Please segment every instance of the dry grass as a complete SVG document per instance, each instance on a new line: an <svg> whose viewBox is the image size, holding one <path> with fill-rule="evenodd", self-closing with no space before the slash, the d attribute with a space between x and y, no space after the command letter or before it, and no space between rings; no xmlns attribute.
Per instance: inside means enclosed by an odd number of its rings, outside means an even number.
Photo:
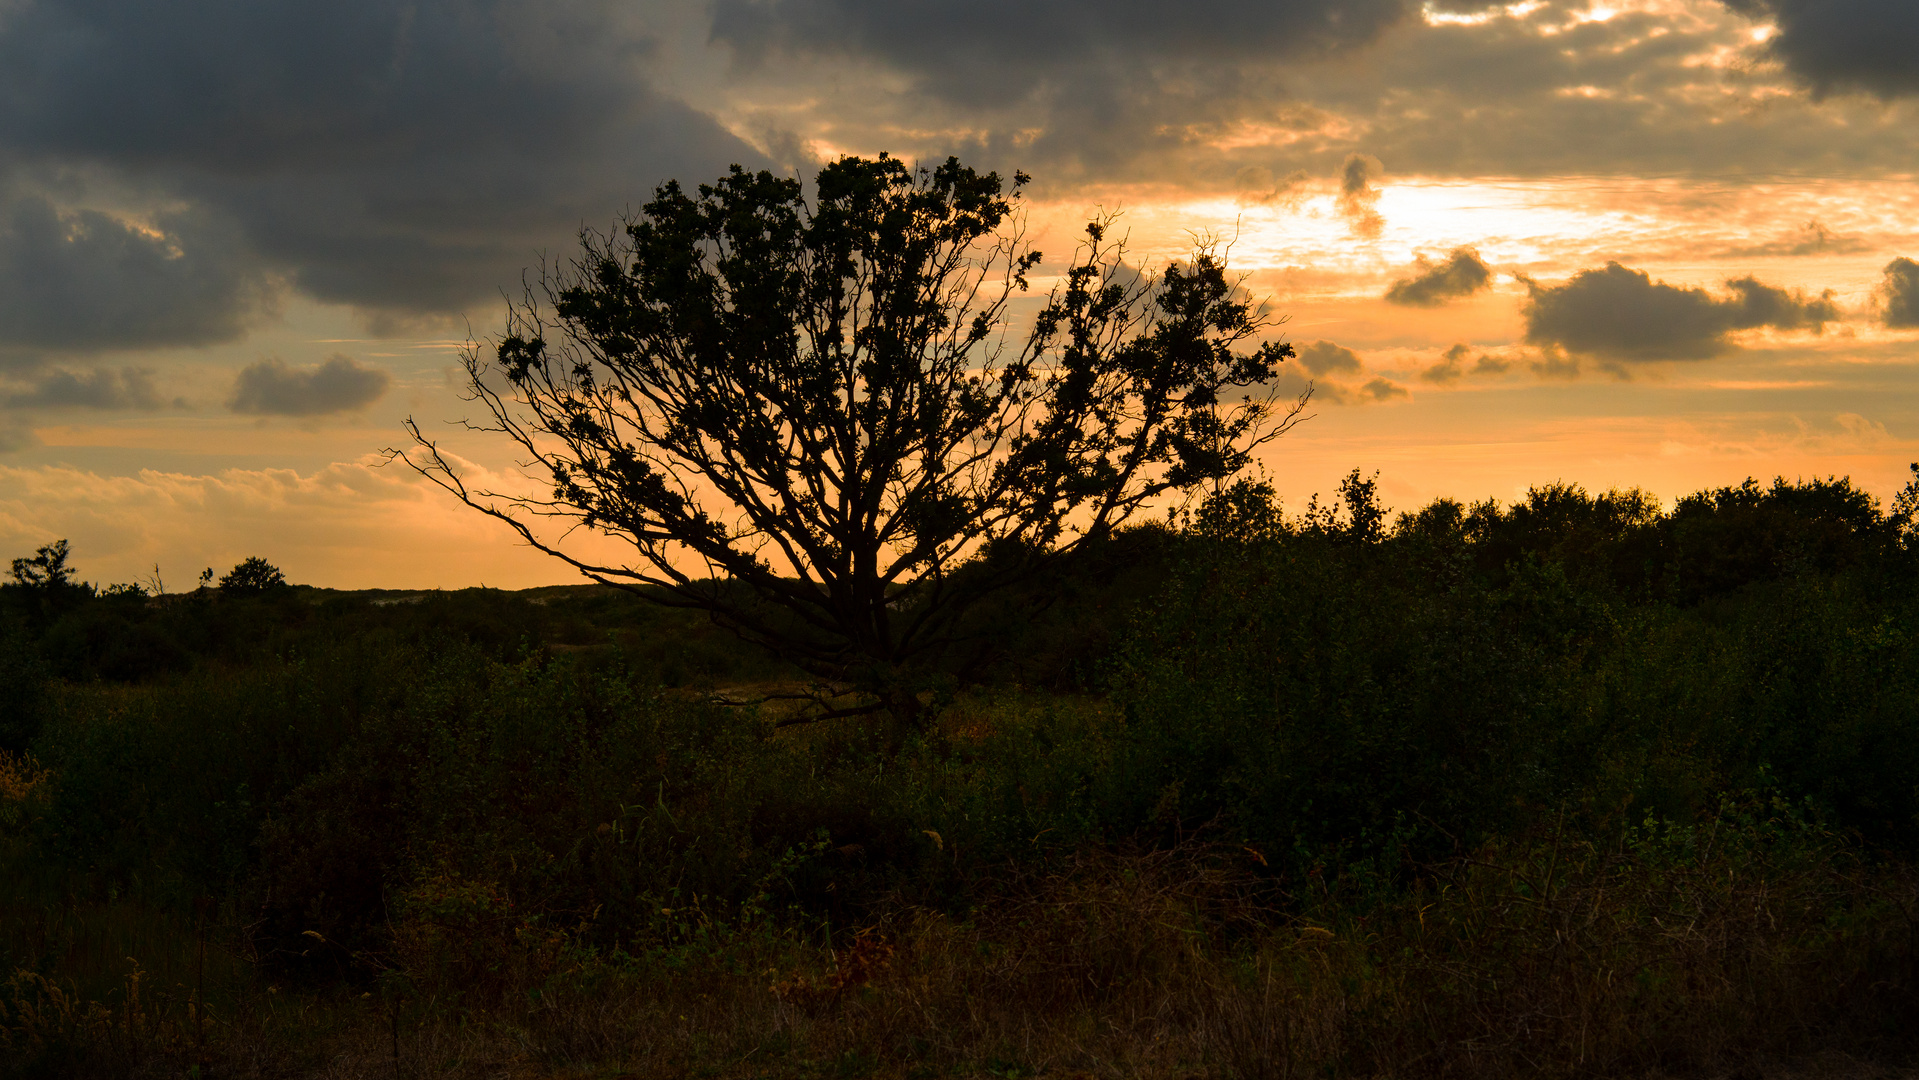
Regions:
<svg viewBox="0 0 1919 1080"><path fill-rule="evenodd" d="M51 774L30 755L12 753L0 748L0 836L6 836L21 824L27 804L38 792L43 790Z"/></svg>
<svg viewBox="0 0 1919 1080"><path fill-rule="evenodd" d="M383 976L351 993L332 997L262 989L195 1043L191 1000L159 1000L133 983L115 1000L79 1003L45 980L16 980L5 1022L8 1054L45 1060L48 1075L173 1075L202 1062L208 1075L333 1077L895 1077L984 1076L1267 1078L1303 1076L1612 1076L1885 1077L1914 1032L1912 950L1919 886L1891 869L1718 849L1596 850L1545 837L1441 865L1398 900L1357 913L1354 904L1284 895L1241 853L1199 848L1122 855L1095 851L1045 870L1009 871L980 886L978 906L962 917L898 904L829 946L771 933L739 935L721 946L614 959L591 953L557 931L530 932L473 882L429 881L405 908Z"/></svg>

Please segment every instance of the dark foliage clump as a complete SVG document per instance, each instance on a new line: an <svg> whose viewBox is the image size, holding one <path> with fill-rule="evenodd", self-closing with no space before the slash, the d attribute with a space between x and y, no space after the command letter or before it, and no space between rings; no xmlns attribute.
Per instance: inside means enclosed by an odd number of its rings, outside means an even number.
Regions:
<svg viewBox="0 0 1919 1080"><path fill-rule="evenodd" d="M284 573L263 559L256 556L245 559L219 580L219 587L223 593L235 595L258 594L285 587L287 583Z"/></svg>

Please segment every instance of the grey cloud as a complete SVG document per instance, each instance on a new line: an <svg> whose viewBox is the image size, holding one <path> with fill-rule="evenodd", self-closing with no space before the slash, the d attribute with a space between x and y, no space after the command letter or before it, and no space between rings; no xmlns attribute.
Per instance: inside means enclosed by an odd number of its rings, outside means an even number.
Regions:
<svg viewBox="0 0 1919 1080"><path fill-rule="evenodd" d="M1760 327L1818 332L1825 322L1838 320L1839 314L1829 292L1816 297L1768 286L1750 277L1727 281L1731 295L1715 296L1702 289L1651 281L1649 274L1611 262L1602 269L1581 271L1562 284L1548 286L1527 280L1531 296L1524 309L1527 342L1549 349L1616 362L1707 359L1733 350L1730 333Z"/></svg>
<svg viewBox="0 0 1919 1080"><path fill-rule="evenodd" d="M1554 379L1576 379L1581 372L1581 365L1578 357L1555 355L1548 355L1530 364L1531 369L1541 378Z"/></svg>
<svg viewBox="0 0 1919 1080"><path fill-rule="evenodd" d="M1382 157L1398 172L1429 175L1714 174L1745 170L1857 175L1906 170L1919 148L1919 127L1891 123L1874 102L1835 100L1820 104L1776 91L1790 88L1790 76L1747 63L1701 64L1702 59L1752 54L1747 20L1710 6L1621 11L1608 20L1576 22L1573 13L1589 5L1575 0L1550 0L1521 17L1495 11L1485 24L1428 26L1411 20L1383 36L1364 66L1325 64L1297 70L1291 86L1315 105L1347 120L1339 130L1363 134L1365 149ZM1352 145L1329 139L1295 144L1323 159Z"/></svg>
<svg viewBox="0 0 1919 1080"><path fill-rule="evenodd" d="M1315 104L1346 117L1365 134L1366 148L1408 173L1556 175L1660 170L1687 174L1743 168L1777 170L1783 161L1802 171L1833 167L1855 175L1865 163L1900 169L1915 151L1913 135L1848 113L1855 107L1815 107L1802 99L1773 94L1779 79L1743 65L1721 68L1699 65L1701 57L1749 48L1744 19L1710 11L1623 11L1604 21L1574 22L1570 12L1588 5L1551 0L1522 17L1496 13L1484 25L1404 25L1383 38L1364 71L1328 65L1299 73L1300 87Z"/></svg>
<svg viewBox="0 0 1919 1080"><path fill-rule="evenodd" d="M1902 328L1919 326L1919 264L1907 257L1897 257L1884 268L1882 282L1876 291L1882 320L1887 327Z"/></svg>
<svg viewBox="0 0 1919 1080"><path fill-rule="evenodd" d="M1469 296L1488 287L1493 279L1492 271L1472 247L1461 247L1453 250L1445 261L1435 264L1423 255L1417 257L1416 273L1411 277L1395 281L1384 296L1387 302L1405 306L1434 307L1453 299Z"/></svg>
<svg viewBox="0 0 1919 1080"><path fill-rule="evenodd" d="M1304 390L1310 381L1315 403L1332 405L1353 405L1374 403L1409 395L1405 388L1382 377L1375 377L1357 387L1345 381L1343 377L1362 377L1364 372L1362 360L1354 350L1323 339L1296 348L1296 364L1283 368L1273 384L1281 394L1294 395Z"/></svg>
<svg viewBox="0 0 1919 1080"><path fill-rule="evenodd" d="M1841 316L1830 289L1815 297L1808 297L1800 290L1788 290L1766 285L1750 275L1725 282L1734 294L1727 308L1733 329L1749 329L1763 326L1781 330L1809 330L1818 333L1825 323L1839 321Z"/></svg>
<svg viewBox="0 0 1919 1080"><path fill-rule="evenodd" d="M1314 400L1334 405L1375 403L1410 395L1406 388L1382 377L1375 377L1355 388L1334 376L1357 376L1363 374L1363 363L1356 352L1333 342L1321 339L1299 348L1297 352L1298 365L1313 378ZM1276 383L1284 393L1296 393L1305 386L1306 376L1292 370Z"/></svg>
<svg viewBox="0 0 1919 1080"><path fill-rule="evenodd" d="M156 410L165 404L155 385L152 370L128 367L117 371L103 368L81 373L54 371L40 378L28 388L10 393L5 402L12 408L86 408L108 410Z"/></svg>
<svg viewBox="0 0 1919 1080"><path fill-rule="evenodd" d="M1870 250L1870 245L1856 238L1837 235L1816 219L1805 223L1792 233L1773 241L1760 244L1735 248L1722 253L1722 257L1737 258L1852 254Z"/></svg>
<svg viewBox="0 0 1919 1080"><path fill-rule="evenodd" d="M789 98L798 82L826 106L807 119L819 144L883 146L909 157L959 154L975 165L1032 172L1048 189L1156 175L1235 194L1241 167L1263 168L1280 178L1302 168L1321 175L1341 157L1302 153L1325 142L1316 132L1341 118L1311 104L1294 68L1317 59L1349 56L1374 47L1383 33L1417 21L1418 0L1204 0L1181 6L1138 0L1102 3L1091 0L916 0L717 0L712 38L733 50L736 78ZM1299 142L1282 151L1219 152L1215 140L1236 138L1242 124L1298 131Z"/></svg>
<svg viewBox="0 0 1919 1080"><path fill-rule="evenodd" d="M1440 361L1422 371L1419 376L1424 380L1441 384L1448 384L1460 378L1463 373L1463 361L1470 353L1470 347L1463 343L1456 343L1443 353Z"/></svg>
<svg viewBox="0 0 1919 1080"><path fill-rule="evenodd" d="M1342 164L1339 175L1340 188L1337 205L1355 235L1369 239L1378 238L1385 222L1376 209L1381 194L1372 182L1384 173L1383 167L1377 158L1362 153L1353 153L1348 155Z"/></svg>
<svg viewBox="0 0 1919 1080"><path fill-rule="evenodd" d="M315 369L294 369L277 359L266 359L240 371L228 409L243 414L309 417L360 409L378 399L388 387L390 377L380 369L362 366L349 357L336 353Z"/></svg>
<svg viewBox="0 0 1919 1080"><path fill-rule="evenodd" d="M657 102L595 136L604 142L550 158L451 151L442 158L427 154L383 165L282 175L266 185L230 177L207 178L198 185L200 196L234 214L263 255L287 266L294 283L314 297L366 308L448 312L488 296L517 279L546 252L571 253L580 224L608 225L619 208L650 197L654 185L665 179L710 180L735 161L758 168L764 160L702 115L677 104Z"/></svg>
<svg viewBox="0 0 1919 1080"><path fill-rule="evenodd" d="M1298 349L1297 354L1298 363L1316 376L1358 373L1362 367L1361 360L1354 351L1323 339Z"/></svg>
<svg viewBox="0 0 1919 1080"><path fill-rule="evenodd" d="M7 452L40 445L40 440L32 428L23 418L16 416L0 416L0 452Z"/></svg>
<svg viewBox="0 0 1919 1080"><path fill-rule="evenodd" d="M1485 352L1481 352L1469 370L1464 363L1472 353L1472 348L1463 342L1454 344L1445 351L1438 362L1420 372L1420 379L1445 386L1467 375L1480 376L1502 374L1512 366L1509 361Z"/></svg>
<svg viewBox="0 0 1919 1080"><path fill-rule="evenodd" d="M246 250L312 296L380 312L448 312L493 295L547 251L566 252L581 224L605 225L664 178L711 178L733 162L760 168L762 157L707 116L652 89L642 66L653 44L631 10L610 0L431 0L401 5L369 0L295 0L276 4L198 0L160 6L127 0L15 0L0 20L0 160L46 168L85 167L137 186L157 203L184 204L229 230L223 247L201 246L221 266ZM47 254L31 247L16 260L37 267ZM132 318L123 337L144 333Z"/></svg>
<svg viewBox="0 0 1919 1080"><path fill-rule="evenodd" d="M1769 51L1820 94L1851 90L1864 91L1884 98L1919 93L1919 7L1908 0L1724 0L1729 8L1753 18L1770 20L1778 30L1769 43Z"/></svg>
<svg viewBox="0 0 1919 1080"><path fill-rule="evenodd" d="M1275 177L1273 171L1263 166L1250 165L1240 169L1235 179L1239 202L1243 205L1273 205L1295 209L1303 199L1310 176L1304 169L1296 169L1282 177Z"/></svg>
<svg viewBox="0 0 1919 1080"><path fill-rule="evenodd" d="M1282 61L1340 51L1363 44L1417 8L1407 0L1203 0L1182 6L1141 0L717 0L712 32L750 63L775 53L878 58L937 98L971 104L1005 104L1054 86L1098 94L1126 81L1154 81L1162 65L1184 61L1213 65L1229 61Z"/></svg>
<svg viewBox="0 0 1919 1080"><path fill-rule="evenodd" d="M63 210L42 194L17 191L0 202L0 345L14 349L73 351L206 344L237 338L243 331L264 289L233 231L199 213L162 213L146 228L97 210Z"/></svg>
<svg viewBox="0 0 1919 1080"><path fill-rule="evenodd" d="M1338 386L1311 379L1297 368L1288 366L1280 368L1270 383L1271 388L1283 398L1296 398L1312 386L1312 402L1319 404L1342 404L1343 397Z"/></svg>
<svg viewBox="0 0 1919 1080"><path fill-rule="evenodd" d="M1709 0L1687 5L1632 5L1604 20L1590 19L1588 0L1519 5L1448 4L1438 10L1480 10L1484 23L1434 25L1416 17L1380 20L1378 32L1332 51L1297 55L1239 49L1242 27L1222 20L1193 19L1230 41L1203 58L1128 32L1123 11L1113 27L1084 29L1087 46L1054 47L1044 32L981 44L979 60L945 56L947 28L926 14L963 12L957 2L872 14L879 0L727 0L714 34L741 51L734 77L761 99L804 97L821 103L801 122L817 145L882 146L911 157L958 153L976 165L1033 172L1048 193L1082 184L1156 180L1260 202L1291 173L1338 174L1350 154L1364 150L1406 175L1545 177L1790 171L1855 176L1904 172L1919 153L1919 126L1891 122L1876 102L1843 98L1817 103L1791 90L1791 74L1759 63L1748 20ZM878 36L854 15L927 31ZM792 114L767 106L747 123L792 124ZM811 30L801 34L794 20L809 12Z"/></svg>
<svg viewBox="0 0 1919 1080"><path fill-rule="evenodd" d="M1374 402L1382 402L1396 398L1410 398L1410 393L1406 388L1383 377L1375 377L1363 385L1359 392L1367 399Z"/></svg>
<svg viewBox="0 0 1919 1080"><path fill-rule="evenodd" d="M1439 362L1420 372L1420 377L1429 382L1444 384L1457 381L1462 372L1460 365L1472 351L1463 340L1439 355Z"/></svg>

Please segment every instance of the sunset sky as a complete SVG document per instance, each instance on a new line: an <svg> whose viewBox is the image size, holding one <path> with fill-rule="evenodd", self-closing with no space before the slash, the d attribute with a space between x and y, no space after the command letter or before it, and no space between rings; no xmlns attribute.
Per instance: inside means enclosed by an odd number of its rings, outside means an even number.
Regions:
<svg viewBox="0 0 1919 1080"><path fill-rule="evenodd" d="M1530 0L1505 6L1407 0L639 0L282 0L0 0L0 557L68 537L82 576L103 583L161 574L170 590L259 554L302 583L344 587L527 586L575 579L403 469L375 467L409 414L430 428L471 413L457 395L457 349L493 333L525 270L570 253L582 225L605 228L665 179L710 180L732 163L808 175L833 155L880 153L1029 173L1029 237L1056 267L1090 213L1118 212L1136 259L1150 266L1216 238L1301 353L1289 378L1315 380L1314 416L1266 453L1263 468L1295 510L1354 467L1378 472L1387 502L1404 510L1437 496L1508 501L1547 481L1644 488L1664 499L1750 477L1843 475L1889 499L1919 452L1919 4L1905 0ZM481 471L511 469L505 446L459 437L448 444Z"/></svg>

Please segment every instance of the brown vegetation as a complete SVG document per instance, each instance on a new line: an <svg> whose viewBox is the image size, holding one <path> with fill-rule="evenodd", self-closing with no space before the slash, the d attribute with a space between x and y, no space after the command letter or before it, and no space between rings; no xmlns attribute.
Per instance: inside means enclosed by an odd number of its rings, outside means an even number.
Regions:
<svg viewBox="0 0 1919 1080"><path fill-rule="evenodd" d="M422 883L398 904L389 951L353 959L377 971L350 990L308 997L258 985L204 1018L191 986L163 987L131 965L113 991L94 1001L37 974L15 977L2 1012L7 1052L42 1057L65 1050L62 1072L80 1075L177 1075L197 1064L214 1076L1185 1076L1195 1077L1763 1075L1819 1051L1895 1052L1915 1019L1910 992L1919 880L1805 846L1755 842L1755 826L1728 819L1703 835L1650 835L1606 852L1549 833L1438 864L1401 896L1366 910L1345 897L1280 896L1253 852L1190 843L1169 851L1082 855L1043 870L1012 869L984 884L970 918L898 904L865 926L810 941L782 932L739 934L645 958L597 953L578 935L518 914L495 887L440 876Z"/></svg>

